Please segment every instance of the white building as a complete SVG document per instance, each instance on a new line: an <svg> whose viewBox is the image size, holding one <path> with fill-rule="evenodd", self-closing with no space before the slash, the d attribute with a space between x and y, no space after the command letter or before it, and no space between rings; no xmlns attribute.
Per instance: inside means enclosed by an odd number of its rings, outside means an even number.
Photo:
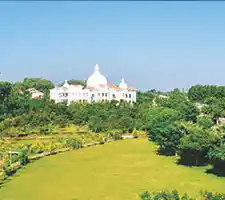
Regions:
<svg viewBox="0 0 225 200"><path fill-rule="evenodd" d="M33 99L38 98L40 98L44 96L44 93L43 93L39 91L34 88L31 88L26 90L31 94L31 98Z"/></svg>
<svg viewBox="0 0 225 200"><path fill-rule="evenodd" d="M69 103L74 101L83 102L99 102L115 100L119 101L122 100L132 103L132 102L136 102L136 89L134 88L129 88L123 78L118 86L111 84L108 83L106 78L101 74L99 67L100 66L96 64L94 73L89 77L86 83L86 88L81 85L75 85L71 84L70 86L66 80L64 83L61 87L56 87L50 90L50 99L55 100L56 103L61 102L67 102Z"/></svg>

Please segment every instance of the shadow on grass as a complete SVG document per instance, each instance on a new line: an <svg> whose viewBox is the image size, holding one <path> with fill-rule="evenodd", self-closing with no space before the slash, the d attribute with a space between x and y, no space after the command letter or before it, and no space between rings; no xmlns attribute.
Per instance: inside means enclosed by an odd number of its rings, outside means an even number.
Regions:
<svg viewBox="0 0 225 200"><path fill-rule="evenodd" d="M7 184L11 179L11 177L7 177L6 179L6 177L0 180L0 191L1 189L1 188L5 187Z"/></svg>
<svg viewBox="0 0 225 200"><path fill-rule="evenodd" d="M20 177L20 174L19 176L18 171L23 170L25 167L26 169L26 166L22 166L17 169L7 173L8 174L3 177L5 178L0 179L0 189L6 186L8 182L12 180L12 177Z"/></svg>
<svg viewBox="0 0 225 200"><path fill-rule="evenodd" d="M217 175L215 176L221 177L225 177L225 166L214 166L210 169L207 169L205 172L205 173L210 174Z"/></svg>
<svg viewBox="0 0 225 200"><path fill-rule="evenodd" d="M205 159L201 159L197 160L192 157L185 158L181 157L177 160L176 164L190 167L200 167L207 166L208 164L207 160Z"/></svg>
<svg viewBox="0 0 225 200"><path fill-rule="evenodd" d="M163 156L175 156L175 151L173 149L169 148L164 148L160 147L154 152L158 155Z"/></svg>
<svg viewBox="0 0 225 200"><path fill-rule="evenodd" d="M204 151L200 151L191 149L187 149L180 152L180 157L177 162L177 164L191 167L193 166L200 167L207 166L209 162L208 158L206 156L206 152Z"/></svg>

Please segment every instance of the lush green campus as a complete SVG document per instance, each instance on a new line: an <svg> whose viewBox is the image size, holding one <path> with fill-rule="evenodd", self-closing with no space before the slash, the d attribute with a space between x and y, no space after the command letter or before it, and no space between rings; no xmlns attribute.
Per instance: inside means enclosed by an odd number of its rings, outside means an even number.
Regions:
<svg viewBox="0 0 225 200"><path fill-rule="evenodd" d="M153 90L137 93L137 102L131 105L123 101L119 102L114 101L98 103L72 103L68 105L61 103L57 104L49 99L49 90L54 84L47 80L26 78L23 82L12 83L0 81L0 198L12 200L23 199L115 199L139 199L139 194L147 190L151 192L166 189L170 190L175 189L182 193L186 192L192 196L197 196L200 189L212 192L224 192L225 184L225 124L218 121L225 116L225 86L194 86L187 92L176 89L166 93ZM31 99L30 93L26 92L29 87L33 87L45 93L45 97L38 99ZM224 196L206 198L212 200L224 200ZM139 139L120 140L125 136L132 136ZM142 196L141 199L150 200L151 197ZM11 150L17 154L10 155ZM170 196L166 199L177 199Z"/></svg>
<svg viewBox="0 0 225 200"><path fill-rule="evenodd" d="M171 190L175 188L179 191L183 193L187 191L190 195L194 196L202 189L206 189L215 192L224 192L225 178L219 178L213 175L205 173L205 167L195 168L191 168L176 164L176 158L159 156L155 154L155 145L149 142L145 139L127 139L99 146L91 147L75 151L68 152L44 158L28 165L12 178L1 190L1 198L5 200L27 200L31 199L36 200L47 200L52 199L56 200L89 199L97 200L102 199L115 199L119 200L130 199L139 199L139 193L146 190L154 191L158 191L165 188Z"/></svg>

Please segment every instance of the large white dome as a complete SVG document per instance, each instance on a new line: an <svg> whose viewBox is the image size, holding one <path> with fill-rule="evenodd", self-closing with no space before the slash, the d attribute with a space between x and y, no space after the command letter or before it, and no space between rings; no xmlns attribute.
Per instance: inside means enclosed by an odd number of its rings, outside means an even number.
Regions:
<svg viewBox="0 0 225 200"><path fill-rule="evenodd" d="M87 86L91 87L106 86L107 84L107 79L100 73L99 66L97 63L95 66L95 70L93 74L88 78L87 82Z"/></svg>

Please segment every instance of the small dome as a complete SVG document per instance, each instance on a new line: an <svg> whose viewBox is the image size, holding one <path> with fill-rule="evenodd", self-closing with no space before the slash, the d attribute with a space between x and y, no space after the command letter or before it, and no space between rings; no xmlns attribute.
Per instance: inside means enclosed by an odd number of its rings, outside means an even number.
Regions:
<svg viewBox="0 0 225 200"><path fill-rule="evenodd" d="M121 83L119 85L120 88L123 89L127 89L128 87L127 83L124 81L124 78L122 78Z"/></svg>
<svg viewBox="0 0 225 200"><path fill-rule="evenodd" d="M87 86L92 87L94 87L102 85L106 86L107 84L107 80L100 72L99 66L97 63L95 66L95 70L93 74L88 78L87 82Z"/></svg>
<svg viewBox="0 0 225 200"><path fill-rule="evenodd" d="M71 85L69 85L67 80L65 80L63 86L64 87L69 87Z"/></svg>

